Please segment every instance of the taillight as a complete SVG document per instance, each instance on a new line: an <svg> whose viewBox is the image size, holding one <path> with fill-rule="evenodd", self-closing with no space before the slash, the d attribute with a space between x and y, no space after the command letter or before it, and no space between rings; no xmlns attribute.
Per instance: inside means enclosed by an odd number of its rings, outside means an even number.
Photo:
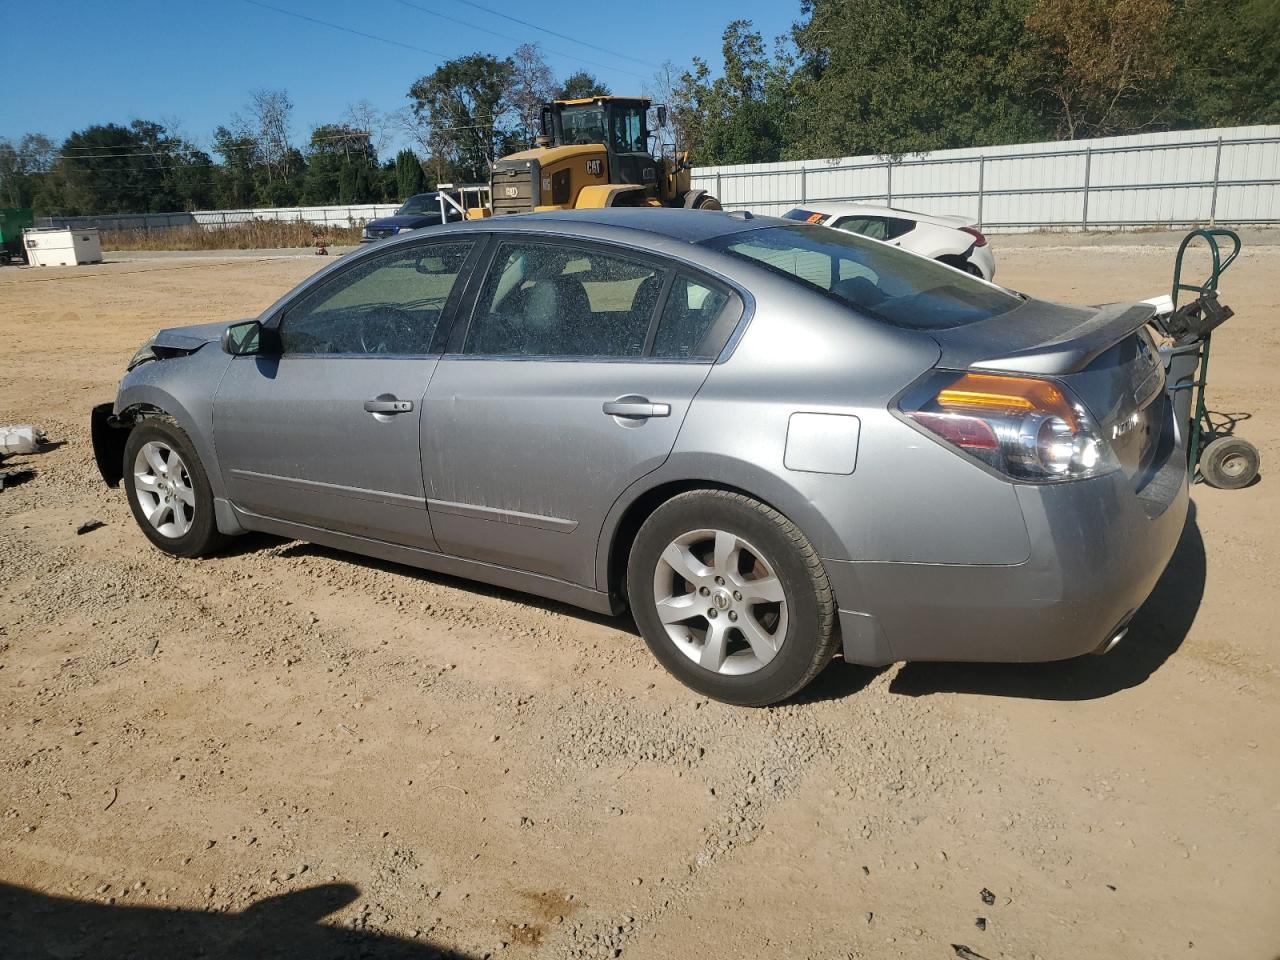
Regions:
<svg viewBox="0 0 1280 960"><path fill-rule="evenodd" d="M1119 462L1086 409L1055 381L1040 378L979 373L939 372L925 379L905 395L900 408L904 415L941 441L964 452L1013 479L1041 482L1079 479L1116 470Z"/></svg>
<svg viewBox="0 0 1280 960"><path fill-rule="evenodd" d="M975 228L969 227L961 227L962 232L969 234L975 238L974 246L979 247L987 246L987 240L981 232Z"/></svg>

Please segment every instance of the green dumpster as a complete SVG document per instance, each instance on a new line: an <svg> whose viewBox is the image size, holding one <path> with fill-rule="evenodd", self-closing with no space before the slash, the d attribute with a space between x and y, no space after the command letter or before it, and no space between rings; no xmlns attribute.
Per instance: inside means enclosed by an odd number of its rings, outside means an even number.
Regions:
<svg viewBox="0 0 1280 960"><path fill-rule="evenodd" d="M0 263L16 262L21 263L26 261L23 245L22 229L34 226L33 210L29 208L0 208Z"/></svg>

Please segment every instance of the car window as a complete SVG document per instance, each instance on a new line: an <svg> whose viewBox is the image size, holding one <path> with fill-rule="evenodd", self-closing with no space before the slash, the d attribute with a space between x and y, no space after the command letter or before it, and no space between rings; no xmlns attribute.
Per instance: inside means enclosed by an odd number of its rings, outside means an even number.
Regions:
<svg viewBox="0 0 1280 960"><path fill-rule="evenodd" d="M816 290L875 319L898 326L919 329L945 329L976 322L1008 311L1022 303L1016 296L923 257L840 230L804 224L792 224L730 234L706 241L706 245L761 265Z"/></svg>
<svg viewBox="0 0 1280 960"><path fill-rule="evenodd" d="M731 298L724 290L706 285L682 274L676 274L659 323L652 352L652 356L668 358L714 357L722 344L709 342L708 334Z"/></svg>
<svg viewBox="0 0 1280 960"><path fill-rule="evenodd" d="M280 329L283 351L288 354L414 355L427 353L447 300L473 245L469 240L443 243L417 244L371 258L319 284L284 312Z"/></svg>
<svg viewBox="0 0 1280 960"><path fill-rule="evenodd" d="M917 222L909 219L890 217L886 219L886 240L893 240L909 232L917 226Z"/></svg>
<svg viewBox="0 0 1280 960"><path fill-rule="evenodd" d="M861 216L842 217L830 225L841 230L882 241L887 239L887 222L885 217Z"/></svg>
<svg viewBox="0 0 1280 960"><path fill-rule="evenodd" d="M507 242L499 246L463 346L463 353L538 356L641 356L664 279L663 270L649 264L593 248L558 244Z"/></svg>

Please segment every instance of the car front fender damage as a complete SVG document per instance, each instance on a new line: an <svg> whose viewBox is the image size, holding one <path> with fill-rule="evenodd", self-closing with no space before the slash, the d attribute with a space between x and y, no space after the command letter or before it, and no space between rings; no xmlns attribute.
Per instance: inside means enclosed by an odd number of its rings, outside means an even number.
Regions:
<svg viewBox="0 0 1280 960"><path fill-rule="evenodd" d="M91 412L91 436L95 460L104 482L111 487L118 486L123 476L124 447L136 417L131 413L116 416L113 403L104 403L94 406Z"/></svg>
<svg viewBox="0 0 1280 960"><path fill-rule="evenodd" d="M112 403L101 403L91 409L91 437L95 461L105 483L111 487L117 487L123 478L125 446L131 431L139 421L148 416L163 415L162 411L142 405L135 405L116 414Z"/></svg>

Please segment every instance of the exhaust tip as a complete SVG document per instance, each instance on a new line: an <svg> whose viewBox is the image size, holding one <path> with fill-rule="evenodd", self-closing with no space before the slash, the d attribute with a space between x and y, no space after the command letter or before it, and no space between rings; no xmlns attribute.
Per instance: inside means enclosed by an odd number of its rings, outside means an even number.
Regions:
<svg viewBox="0 0 1280 960"><path fill-rule="evenodd" d="M1101 644L1093 651L1094 655L1100 656L1109 653L1126 635L1128 631L1128 627L1126 626L1119 630Z"/></svg>

